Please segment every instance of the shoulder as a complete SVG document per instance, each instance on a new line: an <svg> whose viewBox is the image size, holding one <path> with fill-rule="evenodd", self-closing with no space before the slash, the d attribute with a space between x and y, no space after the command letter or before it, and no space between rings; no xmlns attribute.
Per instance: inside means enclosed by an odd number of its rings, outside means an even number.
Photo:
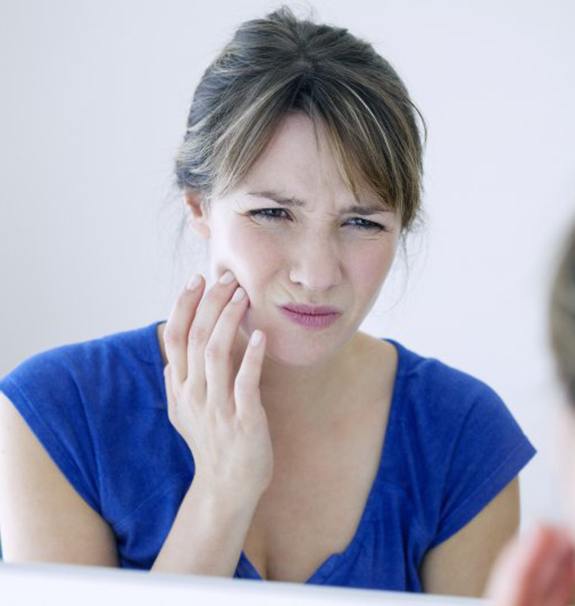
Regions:
<svg viewBox="0 0 575 606"><path fill-rule="evenodd" d="M61 345L32 355L23 361L0 380L0 390L12 401L27 400L30 404L41 401L44 407L51 401L60 403L73 399L90 400L97 390L100 396L113 386L116 390L119 383L128 387L130 383L138 382L147 373L153 375L156 367L161 359L158 348L153 349L156 343L155 323L144 327L115 333L84 341Z"/></svg>
<svg viewBox="0 0 575 606"><path fill-rule="evenodd" d="M485 382L469 373L454 367L436 358L423 356L394 341L390 341L397 347L400 360L396 385L396 445L401 456L397 481L406 485L405 476L409 478L407 489L417 506L422 521L421 526L427 530L432 545L436 545L460 529L508 484L535 454L535 450L506 405L496 391Z"/></svg>
<svg viewBox="0 0 575 606"><path fill-rule="evenodd" d="M449 485L463 487L468 476L475 482L481 482L480 478L472 475L479 469L478 476L487 475L499 468L502 477L504 467L516 473L535 454L535 450L507 406L497 392L482 380L466 372L453 367L435 358L422 356L393 341L399 352L399 366L394 397L395 415L395 425L399 427L398 438L402 443L402 449L419 453L417 465L428 480L432 476L436 478L440 487Z"/></svg>
<svg viewBox="0 0 575 606"><path fill-rule="evenodd" d="M150 474L150 459L143 456L134 458L134 453L141 453L142 443L151 444L154 440L160 450L166 447L166 423L159 428L158 420L165 420L165 393L155 323L146 327L120 332L81 342L67 344L38 353L25 360L0 381L0 389L19 413L52 459L75 488L97 512L114 512L119 505L114 499L117 481L124 482L127 468L134 474L134 481L143 477L138 490L145 486ZM129 486L118 490L119 498L132 506ZM136 463L141 461L141 467L135 471ZM157 448L150 448L148 452L158 452Z"/></svg>
<svg viewBox="0 0 575 606"><path fill-rule="evenodd" d="M424 418L430 427L438 425L460 425L472 412L477 407L486 414L508 414L508 410L498 393L484 381L464 370L454 367L435 357L421 355L392 339L386 339L397 348L399 358L396 384L401 400L408 403L402 407L404 414Z"/></svg>
<svg viewBox="0 0 575 606"><path fill-rule="evenodd" d="M4 378L11 378L25 374L39 375L58 369L67 369L71 372L87 365L91 362L102 362L107 359L119 360L138 360L145 363L151 364L156 361L152 337L155 333L156 323L147 326L106 335L92 339L60 345L34 354L25 359L8 374ZM97 370L98 366L92 366L92 370Z"/></svg>

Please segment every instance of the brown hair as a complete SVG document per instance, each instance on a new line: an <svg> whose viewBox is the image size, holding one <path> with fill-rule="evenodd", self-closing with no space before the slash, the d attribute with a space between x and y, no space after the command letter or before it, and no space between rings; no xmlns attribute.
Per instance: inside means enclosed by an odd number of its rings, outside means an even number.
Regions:
<svg viewBox="0 0 575 606"><path fill-rule="evenodd" d="M187 131L176 157L175 170L178 188L200 195L208 212L210 196L226 194L241 181L269 141L281 118L288 112L301 111L326 127L329 141L347 185L356 194L361 187L372 189L384 205L398 211L404 231L411 226L420 209L422 183L422 146L416 116L420 118L426 135L425 121L411 100L404 85L390 64L373 50L372 46L344 29L297 19L289 8L283 7L263 18L245 22L204 73L194 95L187 122Z"/></svg>
<svg viewBox="0 0 575 606"><path fill-rule="evenodd" d="M571 231L564 248L558 270L555 275L551 291L549 319L551 343L555 357L556 364L561 380L565 386L571 403L575 406L575 226Z"/></svg>

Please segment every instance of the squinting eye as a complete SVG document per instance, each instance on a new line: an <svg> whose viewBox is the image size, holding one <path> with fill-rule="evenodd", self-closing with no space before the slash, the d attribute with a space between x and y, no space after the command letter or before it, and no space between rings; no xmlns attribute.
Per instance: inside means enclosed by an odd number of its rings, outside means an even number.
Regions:
<svg viewBox="0 0 575 606"><path fill-rule="evenodd" d="M354 224L361 229L368 230L374 229L378 231L387 231L387 228L381 224L365 220L364 218L355 217L349 220L354 221L362 221L362 224Z"/></svg>
<svg viewBox="0 0 575 606"><path fill-rule="evenodd" d="M272 213L287 213L286 209L278 208L268 208L266 209L257 209L248 211L248 215L271 221L280 221L290 217L288 216L280 216ZM353 223L352 226L364 231L372 230L381 231L387 231L386 227L378 223L372 222L359 217L354 217L349 220L352 221L358 221L362 223Z"/></svg>
<svg viewBox="0 0 575 606"><path fill-rule="evenodd" d="M282 219L285 217L280 217L276 215L270 215L265 213L274 212L287 212L283 209L275 208L267 208L269 209L264 209L252 210L248 212L249 216L257 216L265 219L272 220Z"/></svg>

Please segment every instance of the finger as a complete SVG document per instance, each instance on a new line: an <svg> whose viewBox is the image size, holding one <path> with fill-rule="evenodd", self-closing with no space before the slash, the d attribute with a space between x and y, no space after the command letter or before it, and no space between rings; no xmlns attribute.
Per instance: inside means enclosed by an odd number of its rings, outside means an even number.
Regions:
<svg viewBox="0 0 575 606"><path fill-rule="evenodd" d="M543 602L547 603L548 596L552 590L551 586L554 581L561 559L565 556L568 545L557 529L549 526L540 526L536 531L531 551L526 551L524 563L518 576L518 585L521 590L517 604L538 604Z"/></svg>
<svg viewBox="0 0 575 606"><path fill-rule="evenodd" d="M192 290L188 287L193 279L186 286L179 295L172 309L164 330L164 340L168 364L171 366L174 380L181 384L186 378L188 364L187 355L188 335L195 315L196 309L204 291L204 282L203 277L199 275L200 282Z"/></svg>
<svg viewBox="0 0 575 606"><path fill-rule="evenodd" d="M488 596L493 598L493 604L497 606L527 606L531 604L536 604L539 583L537 572L541 565L544 552L545 529L540 527L529 533L525 537L513 539L506 547L496 563L489 587Z"/></svg>
<svg viewBox="0 0 575 606"><path fill-rule="evenodd" d="M224 276L229 273L233 276L231 282L222 282L220 278L207 292L199 304L188 335L187 352L187 377L186 381L195 393L206 393L207 385L205 371L205 350L216 323L223 309L228 302L237 284L235 278L231 272L226 272Z"/></svg>
<svg viewBox="0 0 575 606"><path fill-rule="evenodd" d="M234 397L236 405L236 411L238 416L246 418L252 414L255 402L260 400L260 381L266 345L266 335L260 330L255 330L251 336L234 383ZM259 338L259 342L255 341Z"/></svg>
<svg viewBox="0 0 575 606"><path fill-rule="evenodd" d="M550 576L553 572L553 568L556 560L552 557L555 544L555 537L552 529L545 526L540 526L535 532L531 550L526 552L520 572L519 577L519 588L523 590L519 594L520 599L517 604L539 604L548 590L548 585Z"/></svg>
<svg viewBox="0 0 575 606"><path fill-rule="evenodd" d="M544 591L542 595L546 605L553 606L564 606L568 603L573 587L573 574L575 558L573 548L569 541L564 536L556 536L555 540L554 553L550 554L546 563L546 569L542 573L542 582Z"/></svg>
<svg viewBox="0 0 575 606"><path fill-rule="evenodd" d="M163 368L165 391L166 389L167 411L168 417L171 423L171 424L175 426L175 399L173 390L172 379L172 374L174 370L170 364L168 364Z"/></svg>
<svg viewBox="0 0 575 606"><path fill-rule="evenodd" d="M525 606L526 602L520 597L525 594L529 595L530 587L525 587L525 582L529 583L530 579L524 577L522 568L525 564L520 559L520 555L525 553L525 541L520 541L516 539L507 546L497 561L489 583L489 588L487 595L492 601L493 606Z"/></svg>
<svg viewBox="0 0 575 606"><path fill-rule="evenodd" d="M205 350L205 370L207 395L208 401L215 403L223 413L234 414L234 410L232 376L234 370L232 356L232 350L237 334L241 320L246 310L249 301L244 289L238 287L225 307L217 321Z"/></svg>
<svg viewBox="0 0 575 606"><path fill-rule="evenodd" d="M544 531L544 541L543 539L540 555L541 561L537 569L533 574L537 576L538 582L538 589L542 598L547 597L552 591L552 586L556 578L562 564L568 554L570 547L569 543L565 536L555 528L548 527Z"/></svg>
<svg viewBox="0 0 575 606"><path fill-rule="evenodd" d="M575 598L575 550L572 547L561 569L561 574L557 582L558 589L555 598L557 604L563 606L568 604L572 604Z"/></svg>
<svg viewBox="0 0 575 606"><path fill-rule="evenodd" d="M566 571L564 565L561 564L556 568L554 576L550 580L547 590L542 599L542 603L546 606L566 606L571 603L573 584Z"/></svg>

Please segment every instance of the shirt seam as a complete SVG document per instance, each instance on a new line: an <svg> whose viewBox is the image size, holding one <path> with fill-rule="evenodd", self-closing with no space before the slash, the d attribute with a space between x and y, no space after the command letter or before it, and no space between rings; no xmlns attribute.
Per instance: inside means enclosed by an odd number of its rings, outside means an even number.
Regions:
<svg viewBox="0 0 575 606"><path fill-rule="evenodd" d="M75 470L73 481L64 470L62 466L54 457L49 448L40 438L27 421L24 414L14 401L12 404L18 411L32 432L50 457L53 462L59 469L70 483L74 489L99 515L103 515L102 512L100 495L98 494L95 502L89 495L89 486L87 491L84 487L79 489L76 483L85 484L81 468L77 464L69 454L58 435L44 421L42 417L38 412L32 398L31 399L25 389L10 377L6 377L3 382L10 385L19 393L27 404L28 411L33 416L41 430L50 436L62 459L66 461L68 467ZM10 400L10 395L4 392L6 396Z"/></svg>
<svg viewBox="0 0 575 606"><path fill-rule="evenodd" d="M532 457L536 452L529 442L520 441L508 454L505 458L493 471L488 477L484 479L478 487L460 503L454 511L449 516L449 518L455 520L447 525L442 531L433 538L430 548L439 544L448 538L453 534L451 531L454 526L457 527L459 523L462 511L467 507L470 502L476 502L477 495L481 495L493 480L498 478L502 469L508 466L510 461L513 462L517 460L517 464L519 464L518 456L523 452L530 453L530 457L520 466L520 470ZM485 507L490 501L487 501L479 511ZM497 496L493 495L491 499ZM474 516L468 520L469 522ZM466 524L464 523L460 528Z"/></svg>

